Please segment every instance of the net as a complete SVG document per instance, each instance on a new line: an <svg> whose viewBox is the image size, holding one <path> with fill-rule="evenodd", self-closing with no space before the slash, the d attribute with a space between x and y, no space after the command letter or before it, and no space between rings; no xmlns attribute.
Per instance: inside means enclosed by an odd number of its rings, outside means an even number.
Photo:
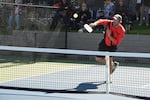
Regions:
<svg viewBox="0 0 150 100"><path fill-rule="evenodd" d="M104 71L102 71L101 76L95 75L101 72L98 68L97 64L92 64L92 60L88 60L88 57L84 55L91 52L84 53L83 51L79 52L81 51L75 53L74 50L69 51L56 49L36 48L16 47L11 47L12 51L9 51L10 47L5 46L0 49L4 48L8 51L3 51L1 69L2 75L2 83L1 85L13 87L29 88L42 90L43 89L49 90L72 91L85 91L89 88L92 92L92 88L97 88L98 84L103 84L104 78ZM81 57L76 56L82 52L83 54L79 56ZM101 70L104 70L105 66L101 67ZM99 81L100 76L102 79L100 83ZM21 52L16 52L18 51L23 51ZM83 59L87 59L87 60L81 60ZM4 71L8 71L9 72L4 72ZM3 63L3 61L5 62L7 63Z"/></svg>
<svg viewBox="0 0 150 100"><path fill-rule="evenodd" d="M130 96L143 97L150 97L150 66L149 68L150 62L150 53L136 53L114 52L99 52L95 51L77 50L62 49L40 48L23 47L5 46L0 46L1 53L0 58L0 74L1 72L0 81L0 88L25 90L40 91L51 92L49 91L66 92L98 92L105 93L105 92L109 93L121 94ZM95 62L95 56L106 56L107 59L110 56L114 56L114 60L119 61L120 64L113 74L109 76L109 68L105 65ZM112 83L109 83L109 77L112 79Z"/></svg>

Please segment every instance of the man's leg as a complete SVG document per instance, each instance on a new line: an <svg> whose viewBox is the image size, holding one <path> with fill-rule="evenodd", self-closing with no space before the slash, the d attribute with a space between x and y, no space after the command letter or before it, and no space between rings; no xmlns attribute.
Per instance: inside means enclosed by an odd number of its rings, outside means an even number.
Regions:
<svg viewBox="0 0 150 100"><path fill-rule="evenodd" d="M149 26L149 14L148 13L149 7L146 6L145 9L145 16L146 20L145 18L146 24L146 26Z"/></svg>
<svg viewBox="0 0 150 100"><path fill-rule="evenodd" d="M51 26L50 24L50 29L55 29L58 23L59 18L59 14L57 13L56 13L53 18L52 21Z"/></svg>
<svg viewBox="0 0 150 100"><path fill-rule="evenodd" d="M143 4L140 8L140 21L139 25L142 25L143 21L144 13L144 6Z"/></svg>
<svg viewBox="0 0 150 100"><path fill-rule="evenodd" d="M105 57L96 57L96 61L102 63L102 64L106 64L106 62ZM113 72L113 57L110 57L110 76Z"/></svg>
<svg viewBox="0 0 150 100"><path fill-rule="evenodd" d="M16 15L15 15L16 27L17 31L20 27L20 15L18 14Z"/></svg>
<svg viewBox="0 0 150 100"><path fill-rule="evenodd" d="M8 19L8 28L12 28L13 16L11 14Z"/></svg>

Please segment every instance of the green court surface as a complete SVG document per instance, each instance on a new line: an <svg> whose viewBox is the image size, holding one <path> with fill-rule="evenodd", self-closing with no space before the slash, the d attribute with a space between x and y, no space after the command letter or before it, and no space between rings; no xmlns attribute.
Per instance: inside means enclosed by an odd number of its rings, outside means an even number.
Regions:
<svg viewBox="0 0 150 100"><path fill-rule="evenodd" d="M56 62L38 62L30 64L9 62L4 62L6 63L1 63L0 66L0 71L1 75L0 82L2 82L11 81L16 79L29 77L48 73L53 73L66 70L80 67L85 66L85 64L70 63Z"/></svg>

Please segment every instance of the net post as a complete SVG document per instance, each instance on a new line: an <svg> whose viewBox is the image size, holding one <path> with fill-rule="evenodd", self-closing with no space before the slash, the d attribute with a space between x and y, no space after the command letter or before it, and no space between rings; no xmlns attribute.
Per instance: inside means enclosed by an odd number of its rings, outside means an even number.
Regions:
<svg viewBox="0 0 150 100"><path fill-rule="evenodd" d="M110 90L110 66L109 68L110 64L110 59L109 55L106 55L105 57L106 63L105 72L106 86L106 94L109 94Z"/></svg>

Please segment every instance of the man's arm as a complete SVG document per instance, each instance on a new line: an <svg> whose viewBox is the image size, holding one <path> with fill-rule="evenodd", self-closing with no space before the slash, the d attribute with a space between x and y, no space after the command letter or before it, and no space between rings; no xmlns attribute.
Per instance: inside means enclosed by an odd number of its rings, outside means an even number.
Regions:
<svg viewBox="0 0 150 100"><path fill-rule="evenodd" d="M100 19L98 20L93 23L89 24L92 28L93 27L100 25L107 25L110 21L111 20L104 19Z"/></svg>

